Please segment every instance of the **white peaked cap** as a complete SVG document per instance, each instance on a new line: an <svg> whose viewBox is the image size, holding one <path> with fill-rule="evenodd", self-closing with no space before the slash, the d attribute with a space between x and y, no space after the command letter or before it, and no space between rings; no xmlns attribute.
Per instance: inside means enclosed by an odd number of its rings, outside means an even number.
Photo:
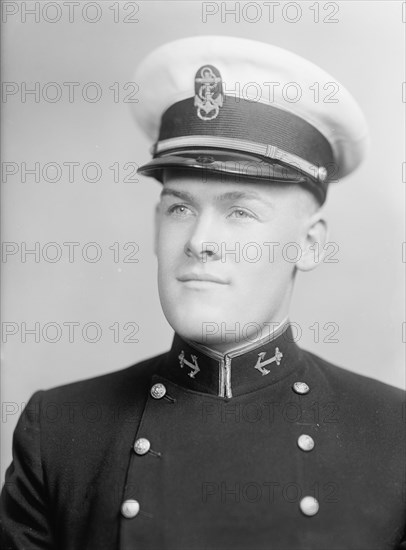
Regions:
<svg viewBox="0 0 406 550"><path fill-rule="evenodd" d="M323 202L329 180L346 176L358 166L365 155L368 142L368 129L363 113L352 95L333 77L315 64L294 53L267 43L228 36L195 36L164 44L153 51L138 66L134 78L139 87L138 103L133 104L136 121L154 143L154 160L140 168L140 172L156 177L164 167L178 166L235 172L231 167L240 154L244 160L255 158L259 163L294 169L301 178L305 178ZM270 176L268 171L266 179L277 180L280 176Z"/></svg>

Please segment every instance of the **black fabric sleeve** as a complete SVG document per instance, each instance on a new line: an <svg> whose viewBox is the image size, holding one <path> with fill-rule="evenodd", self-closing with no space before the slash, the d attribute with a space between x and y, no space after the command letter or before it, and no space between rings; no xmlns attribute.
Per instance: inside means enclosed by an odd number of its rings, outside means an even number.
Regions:
<svg viewBox="0 0 406 550"><path fill-rule="evenodd" d="M13 438L13 460L6 473L5 482L2 490L0 507L1 529L1 549L6 550L47 550L56 549L53 542L50 513L45 487L41 456L41 432L40 428L41 410L41 397L43 392L36 392L30 399L20 417Z"/></svg>

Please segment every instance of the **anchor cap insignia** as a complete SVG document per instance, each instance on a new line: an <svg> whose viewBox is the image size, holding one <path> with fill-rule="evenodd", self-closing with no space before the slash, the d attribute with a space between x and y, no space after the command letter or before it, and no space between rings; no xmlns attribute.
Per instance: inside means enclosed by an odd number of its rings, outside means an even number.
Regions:
<svg viewBox="0 0 406 550"><path fill-rule="evenodd" d="M222 88L222 79L219 70L211 65L203 65L197 72L195 76L195 90L194 105L197 109L197 116L202 120L207 121L215 119L219 113L219 109L223 106L224 96Z"/></svg>

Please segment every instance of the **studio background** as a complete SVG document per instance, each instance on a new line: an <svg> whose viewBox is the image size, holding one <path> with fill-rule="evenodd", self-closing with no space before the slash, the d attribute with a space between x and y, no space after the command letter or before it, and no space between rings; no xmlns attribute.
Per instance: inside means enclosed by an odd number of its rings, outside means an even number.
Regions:
<svg viewBox="0 0 406 550"><path fill-rule="evenodd" d="M360 104L370 125L371 143L367 159L355 173L331 187L325 210L330 226L330 240L338 244L337 263L324 263L312 272L298 275L290 319L302 328L299 345L339 365L396 386L404 387L404 300L402 246L404 239L404 184L401 177L404 158L404 104L402 100L405 60L402 2L336 2L338 23L322 22L331 9L320 1L320 22L315 22L314 2L300 2L302 14L296 24L282 18L283 1L275 11L274 23L269 21L269 9L261 3L227 3L227 8L239 11L241 18L219 12L202 22L202 2L105 2L99 2L103 17L92 24L79 15L70 23L66 9L61 20L53 23L27 15L24 23L20 12L7 17L2 29L3 82L16 83L19 91L3 100L2 141L3 177L2 186L2 240L18 251L2 258L2 302L3 362L1 378L2 422L1 478L11 458L11 437L21 409L34 391L117 370L169 349L173 333L161 312L156 283L156 262L153 252L153 214L161 186L153 180L132 174L132 163L140 165L149 159L149 144L134 123L129 104L122 101L133 88L124 88L139 61L154 48L173 39L200 34L225 34L261 40L293 51L318 64L348 88ZM27 95L24 103L20 95L23 81L31 89L35 84L57 83L65 90L61 99L53 103ZM34 176L21 177L24 162L29 169L39 162L41 172L46 163L58 163L63 171L59 181L36 180ZM92 81L99 84L103 93L99 101L89 102L82 98L83 86ZM81 169L90 161L102 168L99 181L86 182ZM88 322L96 323L102 332L98 342L88 342L81 331ZM61 338L52 344L41 331L49 322L62 328ZM97 242L103 253L100 261L85 261L82 252L92 259L96 249L85 244ZM21 248L33 249L40 242L39 262L30 254L22 261ZM23 322L31 330L39 322L39 342L29 333L23 342ZM53 257L52 241L64 251L59 261L47 261L43 256ZM338 325L335 343L324 341L330 333L327 323ZM135 248L124 243L137 243L136 264L122 261ZM67 162L79 163L73 182L69 180ZM76 82L74 102L69 101L66 82ZM17 171L16 175L4 174L4 163L14 163ZM67 242L76 242L73 261L69 261ZM79 323L70 343L67 323ZM255 23L243 18L254 19L256 5L263 9L261 18ZM58 174L51 166L45 178L49 180ZM124 342L125 337L139 339L138 343ZM48 339L52 341L56 332L49 328ZM124 17L137 18L138 22L124 22ZM96 335L89 326L88 340ZM137 5L136 15L128 5ZM314 337L319 323L319 341ZM10 2L20 9L22 2ZM34 2L24 3L33 10ZM131 334L137 324L138 334Z"/></svg>

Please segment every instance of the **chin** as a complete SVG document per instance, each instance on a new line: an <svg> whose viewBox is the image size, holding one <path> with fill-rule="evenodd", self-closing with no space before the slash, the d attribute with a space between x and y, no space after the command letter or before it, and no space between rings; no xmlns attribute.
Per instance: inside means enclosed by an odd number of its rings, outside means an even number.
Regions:
<svg viewBox="0 0 406 550"><path fill-rule="evenodd" d="M181 308L178 304L174 307L163 307L163 311L168 322L177 334L184 338L198 342L207 345L221 340L222 326L224 326L224 310L217 305L213 307L203 303L193 306L183 303Z"/></svg>

